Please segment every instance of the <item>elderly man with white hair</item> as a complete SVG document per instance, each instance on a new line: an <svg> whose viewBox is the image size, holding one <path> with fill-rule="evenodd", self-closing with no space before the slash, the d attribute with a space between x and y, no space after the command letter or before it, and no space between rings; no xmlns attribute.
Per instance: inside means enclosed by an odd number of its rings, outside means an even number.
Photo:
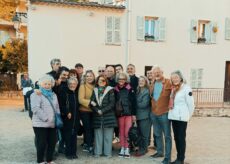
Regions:
<svg viewBox="0 0 230 164"><path fill-rule="evenodd" d="M169 164L171 161L171 152L172 144L171 135L170 122L168 118L169 106L169 102L171 91L171 83L169 79L167 79L163 76L163 72L161 68L158 66L154 66L152 70L155 79L154 79L153 83L150 87L150 92L152 109L151 118L153 123L154 129L154 133L156 137L157 151L155 154L151 155L152 158L164 157L164 160L161 162L164 164ZM164 138L165 144L163 144L162 135L164 135ZM164 150L165 148L165 152L164 154Z"/></svg>

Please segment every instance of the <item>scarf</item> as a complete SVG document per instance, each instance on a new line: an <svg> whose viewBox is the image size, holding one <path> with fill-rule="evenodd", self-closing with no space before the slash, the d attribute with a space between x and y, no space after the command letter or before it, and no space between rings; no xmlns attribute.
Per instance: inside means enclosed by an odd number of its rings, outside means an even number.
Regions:
<svg viewBox="0 0 230 164"><path fill-rule="evenodd" d="M98 90L98 95L99 97L103 96L104 92L106 88L105 86L101 87L99 85Z"/></svg>
<svg viewBox="0 0 230 164"><path fill-rule="evenodd" d="M171 90L170 98L169 103L169 109L173 109L174 105L174 101L176 94L179 90L182 84L181 82L179 85L172 85Z"/></svg>
<svg viewBox="0 0 230 164"><path fill-rule="evenodd" d="M47 97L51 100L53 99L53 94L52 89L46 89L41 87L40 89L41 93Z"/></svg>

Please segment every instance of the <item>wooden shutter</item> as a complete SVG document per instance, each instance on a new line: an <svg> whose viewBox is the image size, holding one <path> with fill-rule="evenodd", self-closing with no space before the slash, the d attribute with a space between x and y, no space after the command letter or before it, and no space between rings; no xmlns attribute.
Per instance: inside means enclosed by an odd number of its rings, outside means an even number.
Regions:
<svg viewBox="0 0 230 164"><path fill-rule="evenodd" d="M106 18L106 40L105 38L106 42L106 43L111 44L113 41L113 17L111 16L107 17Z"/></svg>
<svg viewBox="0 0 230 164"><path fill-rule="evenodd" d="M164 18L159 18L159 25L158 23L159 29L159 34L158 32L159 36L158 38L160 38L157 40L161 41L165 41L166 39L166 19Z"/></svg>
<svg viewBox="0 0 230 164"><path fill-rule="evenodd" d="M115 17L114 20L114 38L113 36L114 40L115 45L116 44L120 44L121 42L121 18L117 17Z"/></svg>
<svg viewBox="0 0 230 164"><path fill-rule="evenodd" d="M198 24L197 20L191 20L190 35L190 41L193 43L197 43L198 39L198 29L197 22ZM195 27L196 30L194 30Z"/></svg>
<svg viewBox="0 0 230 164"><path fill-rule="evenodd" d="M196 69L191 69L190 76L191 87L193 88L197 88L197 84L196 86L197 82L196 84L197 78L197 73Z"/></svg>
<svg viewBox="0 0 230 164"><path fill-rule="evenodd" d="M216 32L213 31L214 26L215 27L219 27L217 26L217 22L211 22L211 26L210 24L211 30L210 28L211 32L210 31L211 37L210 35L211 39L210 37L210 43L215 44L216 42L217 35L218 31Z"/></svg>
<svg viewBox="0 0 230 164"><path fill-rule="evenodd" d="M144 38L144 32L145 28L144 25L145 21L144 23L144 17L140 16L137 16L137 40L142 40L143 42Z"/></svg>
<svg viewBox="0 0 230 164"><path fill-rule="evenodd" d="M226 40L230 40L230 18L226 18L225 21L225 38Z"/></svg>

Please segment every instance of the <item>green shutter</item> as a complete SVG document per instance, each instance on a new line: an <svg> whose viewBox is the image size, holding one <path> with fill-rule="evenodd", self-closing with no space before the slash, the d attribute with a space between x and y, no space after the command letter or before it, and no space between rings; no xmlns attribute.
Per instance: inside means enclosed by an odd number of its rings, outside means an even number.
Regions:
<svg viewBox="0 0 230 164"><path fill-rule="evenodd" d="M144 17L140 16L137 16L137 40L142 40L143 42L144 38L144 34L145 36L144 31L145 30L144 23L145 25Z"/></svg>
<svg viewBox="0 0 230 164"><path fill-rule="evenodd" d="M197 43L198 39L198 29L197 22L198 24L197 20L191 20L191 24L190 27L191 25L190 30L190 41L193 43Z"/></svg>
<svg viewBox="0 0 230 164"><path fill-rule="evenodd" d="M212 27L212 23L210 22L206 24L205 25L205 36L206 42L204 43L210 44L211 43L211 39Z"/></svg>
<svg viewBox="0 0 230 164"><path fill-rule="evenodd" d="M159 29L158 36L158 40L161 41L165 41L166 39L166 19L164 18L160 18L158 19L159 21L159 25L158 23L159 28L157 29Z"/></svg>
<svg viewBox="0 0 230 164"><path fill-rule="evenodd" d="M217 35L218 31L214 32L213 30L216 26L218 30L218 27L217 22L211 22L211 36L210 43L215 44L216 42Z"/></svg>
<svg viewBox="0 0 230 164"><path fill-rule="evenodd" d="M230 18L226 18L225 21L225 38L226 40L230 40Z"/></svg>

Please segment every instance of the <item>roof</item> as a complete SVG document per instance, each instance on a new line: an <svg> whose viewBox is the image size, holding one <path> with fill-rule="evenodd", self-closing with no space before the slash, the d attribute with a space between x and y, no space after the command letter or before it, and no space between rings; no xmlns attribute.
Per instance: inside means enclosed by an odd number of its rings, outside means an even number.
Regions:
<svg viewBox="0 0 230 164"><path fill-rule="evenodd" d="M46 5L50 4L57 5L74 6L92 7L99 8L108 8L121 10L125 9L125 6L119 6L108 4L100 4L96 2L74 2L66 1L64 0L63 2L56 0L31 0L29 1L33 4L41 4Z"/></svg>

